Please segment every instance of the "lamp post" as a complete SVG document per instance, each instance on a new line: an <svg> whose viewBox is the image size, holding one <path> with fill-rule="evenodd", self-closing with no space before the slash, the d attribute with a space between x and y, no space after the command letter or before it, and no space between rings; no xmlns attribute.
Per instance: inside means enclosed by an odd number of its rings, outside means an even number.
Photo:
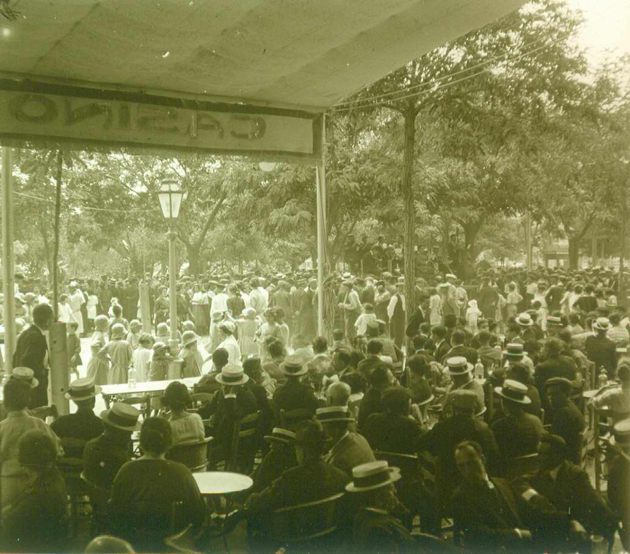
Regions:
<svg viewBox="0 0 630 554"><path fill-rule="evenodd" d="M184 193L179 187L176 176L169 176L163 180L158 196L163 216L166 218L169 226L168 239L169 237L169 290L170 312L170 336L169 347L174 357L178 355L177 316L176 264L175 247L175 242L176 236L175 227L175 223L179 215L180 208Z"/></svg>

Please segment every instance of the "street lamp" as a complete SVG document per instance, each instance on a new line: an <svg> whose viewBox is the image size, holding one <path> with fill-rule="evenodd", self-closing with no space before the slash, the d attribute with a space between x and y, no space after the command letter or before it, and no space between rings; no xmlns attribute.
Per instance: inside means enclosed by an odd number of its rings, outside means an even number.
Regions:
<svg viewBox="0 0 630 554"><path fill-rule="evenodd" d="M170 313L170 336L169 347L174 357L178 355L177 314L176 268L175 247L175 241L176 235L174 227L176 221L178 217L184 193L179 187L176 176L169 176L163 180L158 195L163 216L166 218L169 226L168 239L169 237L169 291Z"/></svg>

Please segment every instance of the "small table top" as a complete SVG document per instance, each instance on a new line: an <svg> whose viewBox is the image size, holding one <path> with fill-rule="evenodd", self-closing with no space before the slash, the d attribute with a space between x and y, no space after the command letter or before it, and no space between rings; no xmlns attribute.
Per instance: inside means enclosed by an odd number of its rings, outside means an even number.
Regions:
<svg viewBox="0 0 630 554"><path fill-rule="evenodd" d="M253 486L253 481L249 476L231 472L212 471L204 472L192 473L202 495L206 496L213 495L222 495L245 491Z"/></svg>
<svg viewBox="0 0 630 554"><path fill-rule="evenodd" d="M190 377L192 378L187 378L167 380L140 382L139 381L135 387L130 387L127 383L107 385L102 385L102 394L106 396L130 394L134 395L155 392L163 392L172 382L182 382L189 388L191 388L199 381L201 377Z"/></svg>

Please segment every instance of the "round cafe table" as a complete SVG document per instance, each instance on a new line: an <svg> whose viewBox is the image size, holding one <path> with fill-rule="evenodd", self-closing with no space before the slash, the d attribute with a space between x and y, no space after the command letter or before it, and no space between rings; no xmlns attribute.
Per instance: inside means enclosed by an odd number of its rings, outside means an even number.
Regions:
<svg viewBox="0 0 630 554"><path fill-rule="evenodd" d="M207 472L200 472L192 474L198 486L202 496L223 495L227 495L247 490L253 486L253 480L246 475L231 472L213 471Z"/></svg>

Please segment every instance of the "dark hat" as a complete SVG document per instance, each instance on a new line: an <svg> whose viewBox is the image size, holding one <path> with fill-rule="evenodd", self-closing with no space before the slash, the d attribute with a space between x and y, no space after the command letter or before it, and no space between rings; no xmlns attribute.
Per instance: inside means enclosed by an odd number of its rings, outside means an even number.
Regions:
<svg viewBox="0 0 630 554"><path fill-rule="evenodd" d="M507 400L522 404L530 404L531 400L527 395L528 388L521 383L510 379L505 379L502 387L496 387L495 390L497 394Z"/></svg>
<svg viewBox="0 0 630 554"><path fill-rule="evenodd" d="M572 392L573 386L570 380L566 378L560 377L554 377L549 379L545 383L545 389L548 389L549 387L558 386L564 389L568 393Z"/></svg>
<svg viewBox="0 0 630 554"><path fill-rule="evenodd" d="M477 404L478 398L477 394L473 391L464 389L457 389L450 392L449 395L453 407L460 409L473 410Z"/></svg>
<svg viewBox="0 0 630 554"><path fill-rule="evenodd" d="M276 442L285 444L290 445L294 444L296 437L295 433L285 429L279 428L273 428L272 434L264 437L264 440L268 443Z"/></svg>
<svg viewBox="0 0 630 554"><path fill-rule="evenodd" d="M281 371L287 376L300 376L305 374L308 372L308 368L305 365L301 356L293 354L286 356L285 360L281 365Z"/></svg>
<svg viewBox="0 0 630 554"><path fill-rule="evenodd" d="M409 391L402 387L392 387L387 389L382 393L381 400L382 406L386 409L391 406L399 405L405 401L411 399L412 397Z"/></svg>
<svg viewBox="0 0 630 554"><path fill-rule="evenodd" d="M345 486L348 492L361 492L373 490L388 485L397 481L401 478L400 470L394 466L390 468L387 461L374 461L361 464L353 468L352 473L352 482Z"/></svg>
<svg viewBox="0 0 630 554"><path fill-rule="evenodd" d="M613 429L615 444L620 445L624 447L630 447L630 418L627 418L620 421L615 424Z"/></svg>
<svg viewBox="0 0 630 554"><path fill-rule="evenodd" d="M135 431L140 429L141 425L138 420L140 416L140 411L132 406L122 403L114 403L110 409L102 411L100 416L106 423L116 428L128 431Z"/></svg>
<svg viewBox="0 0 630 554"><path fill-rule="evenodd" d="M94 379L89 377L76 379L70 384L68 391L65 395L66 398L73 401L78 402L90 399L95 397L101 393L101 387L94 384Z"/></svg>
<svg viewBox="0 0 630 554"><path fill-rule="evenodd" d="M316 410L316 419L323 424L338 421L344 421L351 422L355 420L350 415L349 408L346 406L329 406L331 407L320 408Z"/></svg>

